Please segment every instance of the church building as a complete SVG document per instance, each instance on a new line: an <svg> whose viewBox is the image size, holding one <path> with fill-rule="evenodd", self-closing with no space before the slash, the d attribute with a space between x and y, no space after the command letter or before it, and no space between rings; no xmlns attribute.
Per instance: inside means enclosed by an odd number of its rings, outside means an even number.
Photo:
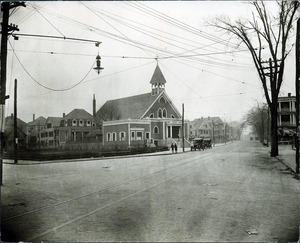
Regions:
<svg viewBox="0 0 300 243"><path fill-rule="evenodd" d="M122 148L148 146L170 146L171 143L177 143L180 148L182 141L182 118L180 113L166 93L165 88L166 81L158 65L157 66L150 81L151 87L151 92L143 94L112 100L108 100L98 111L96 116L102 123L103 145L112 148ZM184 121L184 136L186 140L188 140L189 130L188 122Z"/></svg>

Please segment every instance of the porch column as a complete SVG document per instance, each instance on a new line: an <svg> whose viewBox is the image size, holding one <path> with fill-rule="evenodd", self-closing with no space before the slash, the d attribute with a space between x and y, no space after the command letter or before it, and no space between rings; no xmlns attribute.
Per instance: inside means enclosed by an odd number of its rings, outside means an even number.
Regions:
<svg viewBox="0 0 300 243"><path fill-rule="evenodd" d="M164 135L166 135L165 132L165 122L163 122L163 139L164 141L166 136Z"/></svg>
<svg viewBox="0 0 300 243"><path fill-rule="evenodd" d="M130 144L131 140L131 134L130 127L130 123L128 123L128 144L130 147L131 142Z"/></svg>
<svg viewBox="0 0 300 243"><path fill-rule="evenodd" d="M173 138L172 133L172 125L170 125L170 138Z"/></svg>

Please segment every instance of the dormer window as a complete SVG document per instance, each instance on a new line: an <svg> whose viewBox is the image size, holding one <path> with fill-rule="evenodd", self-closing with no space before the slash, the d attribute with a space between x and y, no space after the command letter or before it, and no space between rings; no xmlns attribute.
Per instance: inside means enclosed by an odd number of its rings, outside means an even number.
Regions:
<svg viewBox="0 0 300 243"><path fill-rule="evenodd" d="M89 119L87 122L87 126L91 126L91 121Z"/></svg>
<svg viewBox="0 0 300 243"><path fill-rule="evenodd" d="M77 125L77 121L75 120L76 119L72 120L72 126L76 126Z"/></svg>
<svg viewBox="0 0 300 243"><path fill-rule="evenodd" d="M82 120L79 121L79 126L84 126L84 121Z"/></svg>

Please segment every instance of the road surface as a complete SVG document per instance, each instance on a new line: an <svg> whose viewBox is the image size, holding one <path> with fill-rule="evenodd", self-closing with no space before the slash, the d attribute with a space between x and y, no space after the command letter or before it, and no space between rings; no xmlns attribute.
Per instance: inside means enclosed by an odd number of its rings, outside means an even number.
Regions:
<svg viewBox="0 0 300 243"><path fill-rule="evenodd" d="M126 241L175 241L179 242L212 241L251 241L294 242L298 241L299 225L299 184L282 163L269 157L269 149L261 146L256 140L232 143L206 150L164 155L82 161L24 165L4 164L4 184L1 189L2 215L2 241L52 241L56 242L69 241L73 242Z"/></svg>

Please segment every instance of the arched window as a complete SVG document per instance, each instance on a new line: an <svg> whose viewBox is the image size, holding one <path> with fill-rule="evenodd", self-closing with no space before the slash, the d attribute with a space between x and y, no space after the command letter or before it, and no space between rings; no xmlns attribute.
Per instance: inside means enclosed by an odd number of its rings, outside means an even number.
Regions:
<svg viewBox="0 0 300 243"><path fill-rule="evenodd" d="M162 117L165 118L167 118L167 112L165 108L164 107Z"/></svg>
<svg viewBox="0 0 300 243"><path fill-rule="evenodd" d="M166 103L166 101L164 97L162 97L159 99L159 103Z"/></svg>
<svg viewBox="0 0 300 243"><path fill-rule="evenodd" d="M119 135L119 140L121 141L125 141L126 135L126 133L124 132L120 132Z"/></svg>
<svg viewBox="0 0 300 243"><path fill-rule="evenodd" d="M112 141L117 141L116 134L114 131L112 134Z"/></svg>
<svg viewBox="0 0 300 243"><path fill-rule="evenodd" d="M154 114L152 112L149 117L152 118L154 118Z"/></svg>
<svg viewBox="0 0 300 243"><path fill-rule="evenodd" d="M159 129L156 125L153 129L153 133L155 134L159 134Z"/></svg>
<svg viewBox="0 0 300 243"><path fill-rule="evenodd" d="M175 117L172 113L171 118L175 118Z"/></svg>
<svg viewBox="0 0 300 243"><path fill-rule="evenodd" d="M157 113L158 113L157 117L160 118L162 118L162 112L161 108L159 108Z"/></svg>

